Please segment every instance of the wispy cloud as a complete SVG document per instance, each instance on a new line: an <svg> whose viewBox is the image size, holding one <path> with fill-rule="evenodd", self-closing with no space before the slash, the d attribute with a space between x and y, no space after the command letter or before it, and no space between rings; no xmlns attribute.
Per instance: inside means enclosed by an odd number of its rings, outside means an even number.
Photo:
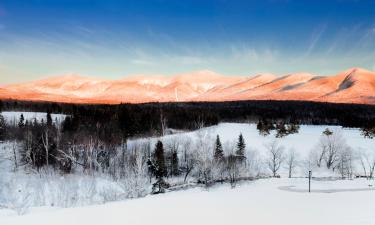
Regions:
<svg viewBox="0 0 375 225"><path fill-rule="evenodd" d="M307 49L306 54L306 56L309 56L315 49L319 41L323 35L328 25L324 24L315 29L311 36L310 42Z"/></svg>
<svg viewBox="0 0 375 225"><path fill-rule="evenodd" d="M375 47L374 42L375 44L375 26L372 26L372 27L366 29L365 28L363 33L362 31L362 37L358 40L357 45L357 47L366 48L371 47Z"/></svg>
<svg viewBox="0 0 375 225"><path fill-rule="evenodd" d="M251 45L243 44L232 44L230 48L231 54L231 56L234 61L243 62L260 62L258 61L270 63L272 62L278 57L279 51L276 49L268 47L256 47Z"/></svg>

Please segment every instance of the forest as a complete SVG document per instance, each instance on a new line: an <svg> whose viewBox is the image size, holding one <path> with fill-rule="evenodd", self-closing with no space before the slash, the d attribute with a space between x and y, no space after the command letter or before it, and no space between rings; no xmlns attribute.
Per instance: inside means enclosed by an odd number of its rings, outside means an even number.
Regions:
<svg viewBox="0 0 375 225"><path fill-rule="evenodd" d="M375 105L325 103L296 101L247 101L225 102L196 102L129 104L109 105L72 104L41 102L0 101L0 111L28 111L58 113L70 115L71 121L66 122L70 130L86 129L84 130L95 131L99 125L103 134L112 133L127 137L161 134L163 126L174 129L187 130L194 130L201 126L208 126L217 124L220 122L251 122L256 123L261 120L266 121L276 121L280 120L297 124L316 125L340 125L346 127L357 127L366 129L370 135L373 127L375 127ZM110 129L113 132L105 132Z"/></svg>

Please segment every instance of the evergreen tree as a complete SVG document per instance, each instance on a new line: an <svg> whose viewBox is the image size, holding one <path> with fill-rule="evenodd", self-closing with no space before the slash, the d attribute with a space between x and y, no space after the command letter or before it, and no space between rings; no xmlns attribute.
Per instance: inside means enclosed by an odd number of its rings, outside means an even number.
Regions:
<svg viewBox="0 0 375 225"><path fill-rule="evenodd" d="M2 114L0 114L0 141L3 141L5 139L6 129L6 125L5 120Z"/></svg>
<svg viewBox="0 0 375 225"><path fill-rule="evenodd" d="M155 173L156 178L161 178L165 176L166 175L166 171L164 153L164 149L163 144L159 139L156 145L154 153L155 169L156 170Z"/></svg>
<svg viewBox="0 0 375 225"><path fill-rule="evenodd" d="M177 151L173 151L171 157L171 163L172 175L176 176L179 175L179 161Z"/></svg>
<svg viewBox="0 0 375 225"><path fill-rule="evenodd" d="M47 127L51 127L52 125L52 118L50 112L48 112L47 115Z"/></svg>
<svg viewBox="0 0 375 225"><path fill-rule="evenodd" d="M324 135L329 136L333 134L333 132L328 128L326 128L323 132Z"/></svg>
<svg viewBox="0 0 375 225"><path fill-rule="evenodd" d="M25 124L25 121L24 116L25 115L21 114L18 125L20 127L18 128L23 128Z"/></svg>
<svg viewBox="0 0 375 225"><path fill-rule="evenodd" d="M218 134L216 140L215 144L214 159L217 161L223 160L224 156L222 145Z"/></svg>
<svg viewBox="0 0 375 225"><path fill-rule="evenodd" d="M243 158L245 157L245 151L246 145L242 134L240 134L238 139L236 152L235 152L237 156L239 156Z"/></svg>
<svg viewBox="0 0 375 225"><path fill-rule="evenodd" d="M153 184L152 191L153 194L164 193L165 189L169 187L169 184L163 179L166 174L167 170L166 170L164 154L164 148L162 143L159 139L155 147L154 156L154 163L148 163L149 165L149 169L151 166L151 171L153 168L157 181Z"/></svg>

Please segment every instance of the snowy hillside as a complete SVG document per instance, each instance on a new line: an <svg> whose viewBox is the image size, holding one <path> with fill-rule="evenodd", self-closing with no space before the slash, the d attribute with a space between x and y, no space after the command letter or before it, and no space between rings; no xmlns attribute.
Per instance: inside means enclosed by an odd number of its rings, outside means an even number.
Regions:
<svg viewBox="0 0 375 225"><path fill-rule="evenodd" d="M117 148L117 154L102 167L97 157L84 156L90 151L97 155L103 154L102 146L96 146L90 137L86 143L75 146L76 152L65 155L75 161L69 174L52 167L45 166L38 170L32 166L24 164L21 160L24 145L18 141L0 143L0 224L23 224L27 223L50 224L164 224L204 224L248 224L249 218L256 224L299 224L303 217L305 224L373 224L375 220L370 206L374 197L374 180L354 179L356 175L363 175L359 152L373 151L363 159L370 163L375 162L375 140L363 138L359 129L350 129L334 126L320 126L302 125L297 134L291 134L282 138L276 138L272 132L267 136L260 135L255 124L239 123L221 123L215 126L203 128L192 132L181 132L161 137L134 139L127 142L124 169L125 173L121 176L122 147ZM326 128L337 134L341 134L344 142L353 150L351 166L351 172L342 177L339 171L324 167L310 167L305 162L312 162L311 151L319 148L318 144ZM179 173L164 178L171 187L167 189L167 194L151 195L153 182L157 180L149 175L148 154L155 152L157 140L162 140L165 150L167 167L170 172L173 165L170 158L171 152L176 151L177 163ZM269 149L266 145L275 141L284 148L285 156L292 147L297 153L292 178L288 179L288 170L287 157L282 163L276 177L280 175L281 179L271 178ZM216 164L213 158L217 134L221 138L224 161L232 156L241 133L246 144L246 162L234 170ZM313 171L312 193L308 195L306 173L309 169ZM235 174L238 178L238 183L229 188L229 177ZM25 118L43 118L46 114L26 113ZM210 173L210 185L206 185L203 173ZM92 170L83 163L90 160L95 163ZM16 117L21 114L9 113L7 119ZM62 119L65 115L55 115L57 119Z"/></svg>
<svg viewBox="0 0 375 225"><path fill-rule="evenodd" d="M260 152L264 152L266 143L276 140L288 149L293 148L303 156L307 156L309 151L314 148L325 129L328 128L333 131L342 132L346 142L353 148L362 148L367 149L374 148L375 144L375 140L362 137L360 130L356 128L343 128L339 126L306 125L301 125L298 133L289 135L282 138L275 138L275 132L267 136L260 135L256 128L256 124L238 123L221 123L218 125L201 129L196 131L169 135L161 138L161 140L169 140L174 138L181 139L189 138L196 139L199 135L206 134L208 139L212 139L212 144L217 135L219 135L224 145L236 142L239 134L242 133L246 142L248 150L257 150ZM154 143L157 139L153 139Z"/></svg>
<svg viewBox="0 0 375 225"><path fill-rule="evenodd" d="M268 179L242 184L233 190L227 185L214 188L207 191L200 188L154 196L150 196L140 199L79 208L59 209L42 208L33 210L30 214L24 216L0 215L0 224L5 225L18 225L29 224L48 225L52 224L57 225L80 225L84 224L99 225L135 224L140 225L174 225L213 224L217 225L240 224L274 225L278 224L299 225L359 225L373 225L375 221L375 215L373 211L373 201L375 197L375 191L363 191L323 193L299 193L281 190L280 187L295 185L306 190L307 184L307 179ZM368 183L364 179L354 181L348 181L326 182L314 181L313 185L327 186L334 189L356 186L358 188L368 188Z"/></svg>

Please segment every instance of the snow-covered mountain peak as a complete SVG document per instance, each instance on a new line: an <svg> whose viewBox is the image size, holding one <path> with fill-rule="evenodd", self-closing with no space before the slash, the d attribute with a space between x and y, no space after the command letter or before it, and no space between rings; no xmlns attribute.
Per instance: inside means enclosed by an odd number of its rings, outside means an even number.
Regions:
<svg viewBox="0 0 375 225"><path fill-rule="evenodd" d="M223 101L246 100L300 100L375 104L375 72L368 71L360 68L352 68L334 76L318 77L308 73L295 73L282 76L277 76L265 73L254 76L226 76L207 70L196 71L188 73L184 73L173 76L151 75L142 75L132 76L119 80L109 80L82 76L77 74L67 74L27 83L8 85L3 87L0 91L0 99L17 99L24 100L87 103L103 103L114 104L124 102L133 103L187 101Z"/></svg>

